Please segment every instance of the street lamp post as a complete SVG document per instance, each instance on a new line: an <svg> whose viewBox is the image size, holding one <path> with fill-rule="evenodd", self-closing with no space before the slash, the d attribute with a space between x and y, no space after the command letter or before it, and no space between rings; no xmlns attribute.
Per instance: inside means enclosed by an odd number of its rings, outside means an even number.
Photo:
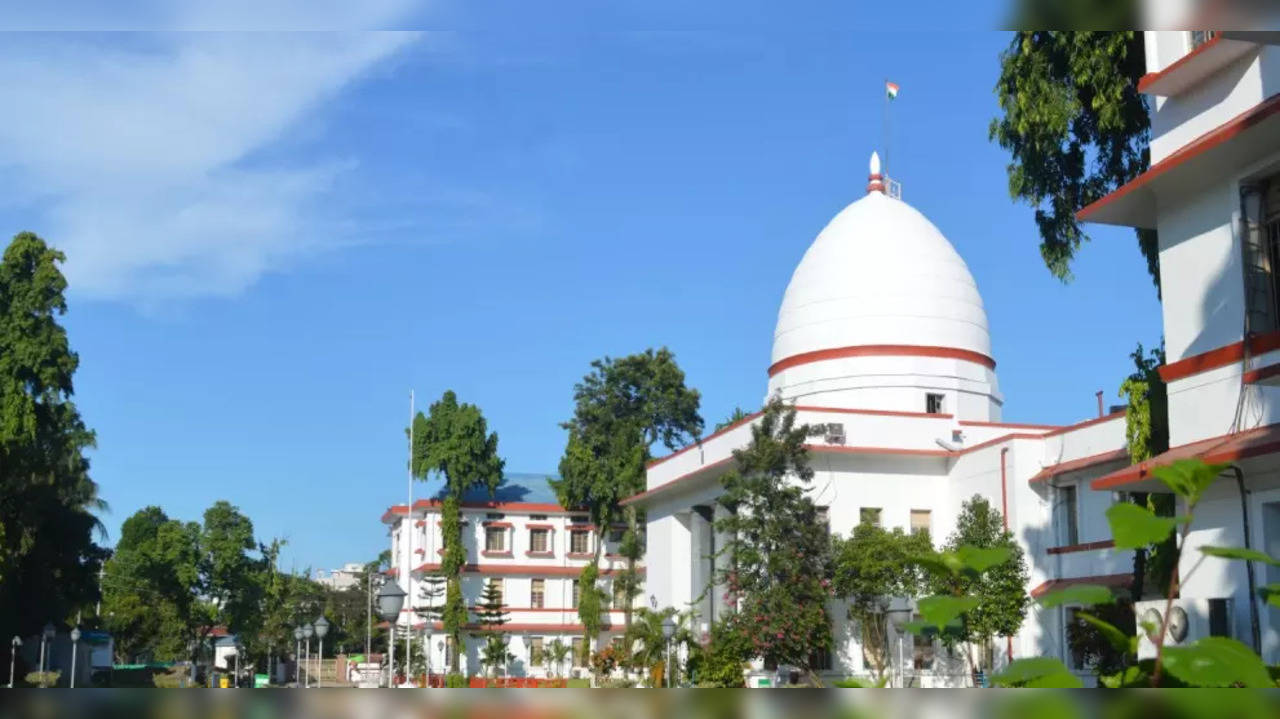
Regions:
<svg viewBox="0 0 1280 719"><path fill-rule="evenodd" d="M301 680L302 662L302 648L301 644L303 635L301 627L295 627L293 634L296 642L295 659L295 684L300 688L302 684Z"/></svg>
<svg viewBox="0 0 1280 719"><path fill-rule="evenodd" d="M672 617L667 617L662 624L662 632L666 646L668 683L668 688L674 687L673 676L673 669L671 659L671 646L677 625Z"/></svg>
<svg viewBox="0 0 1280 719"><path fill-rule="evenodd" d="M71 667L69 684L70 688L75 688L76 673L77 667L77 653L78 643L82 635L79 626L74 626L70 633L70 637L72 645Z"/></svg>
<svg viewBox="0 0 1280 719"><path fill-rule="evenodd" d="M46 659L47 653L51 653L51 649L47 651L48 646L56 636L56 629L51 623L47 623L42 630L41 639L42 639L41 646L40 662L41 682L42 688L44 688L44 675L46 671Z"/></svg>
<svg viewBox="0 0 1280 719"><path fill-rule="evenodd" d="M318 669L316 687L322 686L323 674L323 640L329 629L329 623L322 614L314 623L314 631L318 639L319 644L318 651Z"/></svg>
<svg viewBox="0 0 1280 719"><path fill-rule="evenodd" d="M240 679L239 668L239 656L241 651L241 647L238 635L233 645L233 671L232 688L238 688Z"/></svg>
<svg viewBox="0 0 1280 719"><path fill-rule="evenodd" d="M388 622L390 632L388 644L389 655L388 660L388 686L394 687L394 628L404 602L406 592L394 581L389 581L382 586L377 595L378 613L381 619Z"/></svg>
<svg viewBox="0 0 1280 719"><path fill-rule="evenodd" d="M11 662L9 688L14 688L15 674L15 665L16 655L19 649L22 645L22 640L18 635L14 635L11 640Z"/></svg>
<svg viewBox="0 0 1280 719"><path fill-rule="evenodd" d="M312 668L310 664L311 657L310 650L310 643L314 630L311 624L302 624L302 630L305 643L304 655L307 666L306 678L306 688L310 688L313 681Z"/></svg>

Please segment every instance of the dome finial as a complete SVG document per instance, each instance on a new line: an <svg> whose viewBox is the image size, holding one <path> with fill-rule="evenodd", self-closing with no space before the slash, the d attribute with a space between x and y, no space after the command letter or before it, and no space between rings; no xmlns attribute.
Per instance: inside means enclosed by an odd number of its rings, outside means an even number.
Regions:
<svg viewBox="0 0 1280 719"><path fill-rule="evenodd" d="M876 192L885 193L885 188L881 171L881 165L879 156L877 152L873 151L870 158L869 169L870 169L869 182L867 188L868 193Z"/></svg>

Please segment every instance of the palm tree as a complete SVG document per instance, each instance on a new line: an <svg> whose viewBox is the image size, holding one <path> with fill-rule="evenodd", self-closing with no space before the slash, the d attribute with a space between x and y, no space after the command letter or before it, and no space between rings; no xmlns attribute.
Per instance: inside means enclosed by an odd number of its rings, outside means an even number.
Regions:
<svg viewBox="0 0 1280 719"><path fill-rule="evenodd" d="M677 622L677 627L671 641L671 649L674 653L682 645L692 646L696 644L696 639L689 628L691 617L690 613L679 614L675 608L669 607L661 610L638 609L634 620L625 637L625 645L631 648L629 663L632 668L642 671L648 677L654 667L667 661L667 643L664 636L662 625L667 618L674 617Z"/></svg>
<svg viewBox="0 0 1280 719"><path fill-rule="evenodd" d="M565 644L562 640L556 639L549 644L544 655L544 661L549 671L556 677L560 677L560 671L566 658L568 657L571 651L570 646Z"/></svg>

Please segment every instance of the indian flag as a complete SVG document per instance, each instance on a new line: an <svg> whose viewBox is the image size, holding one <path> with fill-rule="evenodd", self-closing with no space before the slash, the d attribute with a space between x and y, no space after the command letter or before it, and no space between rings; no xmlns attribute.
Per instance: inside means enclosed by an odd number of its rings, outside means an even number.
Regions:
<svg viewBox="0 0 1280 719"><path fill-rule="evenodd" d="M888 99L891 100L896 99L899 91L899 87L896 83L890 82L886 82L886 94Z"/></svg>

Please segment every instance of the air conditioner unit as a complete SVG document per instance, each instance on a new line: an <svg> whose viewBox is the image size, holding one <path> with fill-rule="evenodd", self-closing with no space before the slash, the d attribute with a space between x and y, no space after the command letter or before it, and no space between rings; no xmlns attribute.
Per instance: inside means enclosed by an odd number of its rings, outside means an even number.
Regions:
<svg viewBox="0 0 1280 719"><path fill-rule="evenodd" d="M1208 636L1231 636L1233 623L1233 602L1231 597L1213 598L1176 598L1169 610L1169 623L1164 646L1181 646ZM1135 602L1134 608L1139 640L1138 649L1139 659L1150 659L1155 657L1155 643L1142 627L1143 621L1155 625L1157 634L1167 606L1166 598Z"/></svg>
<svg viewBox="0 0 1280 719"><path fill-rule="evenodd" d="M824 439L829 444L839 444L843 445L846 441L846 437L843 423L827 423L825 426Z"/></svg>

